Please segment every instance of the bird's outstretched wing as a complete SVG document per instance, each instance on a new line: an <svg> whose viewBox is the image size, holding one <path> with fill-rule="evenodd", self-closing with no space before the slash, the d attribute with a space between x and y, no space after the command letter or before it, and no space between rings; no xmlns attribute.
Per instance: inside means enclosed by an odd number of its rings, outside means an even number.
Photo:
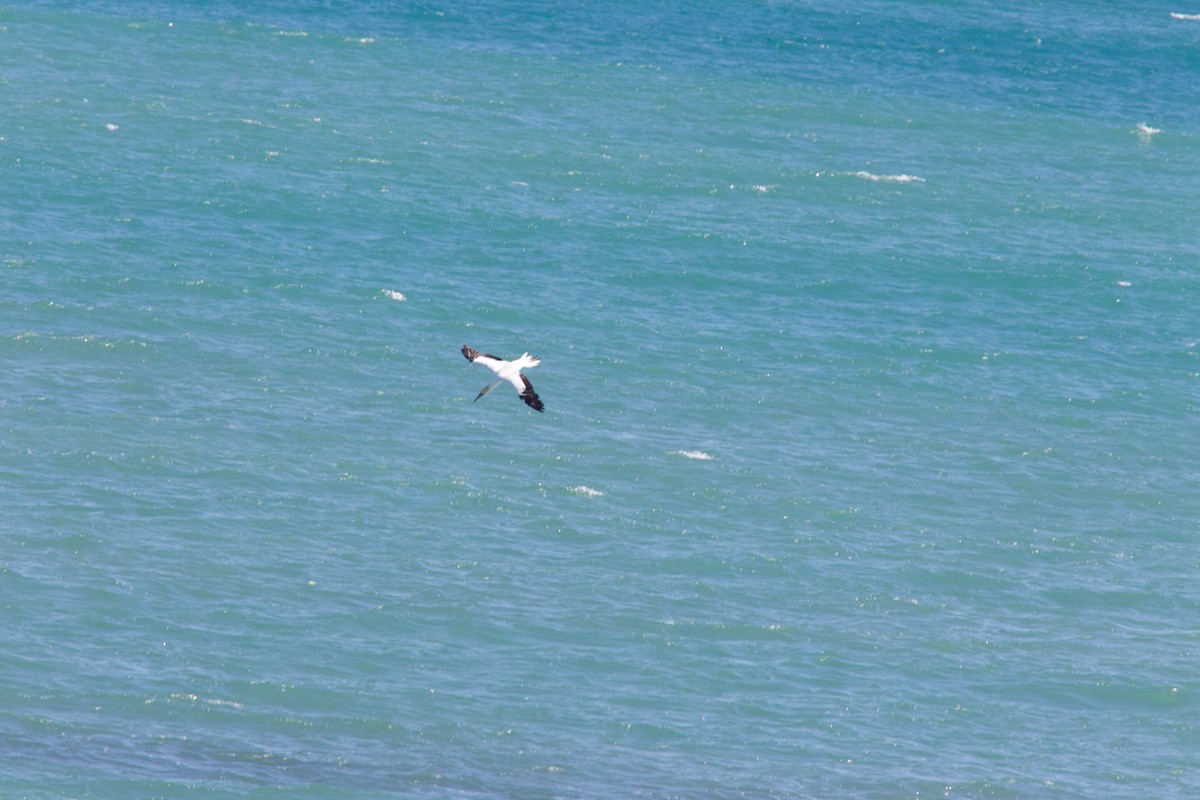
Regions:
<svg viewBox="0 0 1200 800"><path fill-rule="evenodd" d="M540 400L528 378L521 374L521 376L525 389L520 394L521 399L530 407L539 412L543 412L544 407L544 403Z"/></svg>
<svg viewBox="0 0 1200 800"><path fill-rule="evenodd" d="M474 362L481 359L486 360L481 362L495 371L499 363L504 360L498 357L481 352L464 345L461 349L464 356L468 361ZM496 362L496 366L486 362L490 360L492 362Z"/></svg>

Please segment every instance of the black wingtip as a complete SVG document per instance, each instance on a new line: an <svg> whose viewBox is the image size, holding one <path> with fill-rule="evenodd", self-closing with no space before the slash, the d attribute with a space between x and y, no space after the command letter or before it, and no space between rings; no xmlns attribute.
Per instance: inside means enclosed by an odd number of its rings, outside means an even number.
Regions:
<svg viewBox="0 0 1200 800"><path fill-rule="evenodd" d="M543 412L544 404L540 399L537 394L530 389L520 395L521 399L530 407L539 412Z"/></svg>
<svg viewBox="0 0 1200 800"><path fill-rule="evenodd" d="M520 397L525 403L538 412L542 412L544 408L544 403L540 400L528 378L522 373L521 378L526 390L520 393Z"/></svg>

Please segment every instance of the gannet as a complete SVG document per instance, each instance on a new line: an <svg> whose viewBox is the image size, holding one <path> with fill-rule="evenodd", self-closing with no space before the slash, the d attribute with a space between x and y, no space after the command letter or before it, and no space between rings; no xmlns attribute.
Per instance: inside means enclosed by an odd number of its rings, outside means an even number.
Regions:
<svg viewBox="0 0 1200 800"><path fill-rule="evenodd" d="M482 353L465 345L461 348L463 355L471 362L484 365L496 375L496 380L482 389L473 402L490 392L501 383L506 381L514 387L523 401L537 412L543 412L544 404L539 398L528 379L520 370L536 367L540 364L540 359L525 353L519 358L512 361L508 361L489 354Z"/></svg>

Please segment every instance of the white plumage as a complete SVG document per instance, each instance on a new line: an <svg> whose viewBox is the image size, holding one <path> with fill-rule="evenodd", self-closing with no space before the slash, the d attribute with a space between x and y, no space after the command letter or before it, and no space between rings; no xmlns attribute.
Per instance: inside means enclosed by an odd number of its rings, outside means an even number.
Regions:
<svg viewBox="0 0 1200 800"><path fill-rule="evenodd" d="M463 354L470 362L484 365L496 375L496 380L482 389L474 400L476 401L505 381L511 384L524 402L536 411L543 412L544 404L537 395L527 377L520 370L536 367L540 364L540 359L525 352L520 358L510 361L488 354L479 352L465 345L461 348Z"/></svg>

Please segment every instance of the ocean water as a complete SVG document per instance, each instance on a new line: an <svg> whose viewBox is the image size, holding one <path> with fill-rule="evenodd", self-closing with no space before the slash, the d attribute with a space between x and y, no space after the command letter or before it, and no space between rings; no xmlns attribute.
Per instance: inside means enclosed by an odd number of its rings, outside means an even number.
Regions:
<svg viewBox="0 0 1200 800"><path fill-rule="evenodd" d="M1193 798L1200 781L1200 238L1200 7L1146 2L625 2L14 2L0 8L0 796L7 798ZM528 375L547 407L538 415L505 387L472 404L489 375L458 353L463 344L511 358L528 351L543 359Z"/></svg>

